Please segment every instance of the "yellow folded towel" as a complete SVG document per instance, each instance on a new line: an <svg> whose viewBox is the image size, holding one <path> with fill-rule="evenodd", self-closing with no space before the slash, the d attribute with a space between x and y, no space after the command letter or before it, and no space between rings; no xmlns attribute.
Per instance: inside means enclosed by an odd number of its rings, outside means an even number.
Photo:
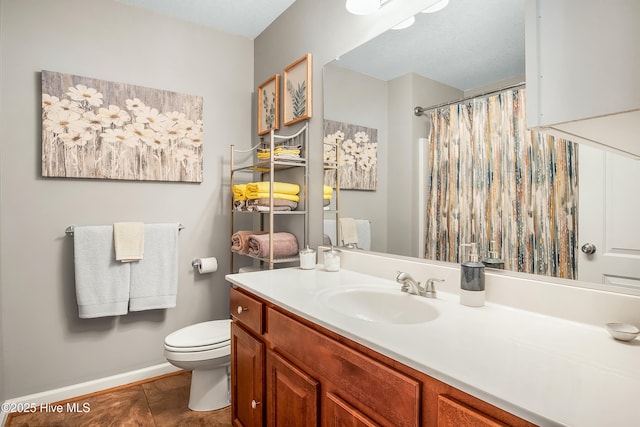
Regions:
<svg viewBox="0 0 640 427"><path fill-rule="evenodd" d="M330 194L324 194L323 197L324 200L330 200L332 199L332 195Z"/></svg>
<svg viewBox="0 0 640 427"><path fill-rule="evenodd" d="M333 187L325 185L323 187L323 193L326 197L326 195L331 195L333 192Z"/></svg>
<svg viewBox="0 0 640 427"><path fill-rule="evenodd" d="M234 201L242 201L247 200L246 193L246 184L238 184L233 186L233 189Z"/></svg>
<svg viewBox="0 0 640 427"><path fill-rule="evenodd" d="M299 193L300 189L299 185L295 184L280 182L274 182L274 193L297 195ZM270 182L256 182L247 184L246 188L247 192L247 197L252 198L257 198L249 196L253 193L269 193L270 189Z"/></svg>
<svg viewBox="0 0 640 427"><path fill-rule="evenodd" d="M115 255L116 261L127 262L138 261L143 259L144 245L144 223L140 222L121 222L113 224L113 228Z"/></svg>
<svg viewBox="0 0 640 427"><path fill-rule="evenodd" d="M301 150L299 149L293 149L281 147L274 148L274 156L280 156L299 157ZM262 149L258 151L257 156L260 159L268 159L270 156L270 149Z"/></svg>
<svg viewBox="0 0 640 427"><path fill-rule="evenodd" d="M274 199L281 199L295 202L299 202L300 198L298 195L287 194L281 193L274 193L273 195ZM269 192L259 192L257 193L248 193L247 196L249 200L260 199L269 199Z"/></svg>

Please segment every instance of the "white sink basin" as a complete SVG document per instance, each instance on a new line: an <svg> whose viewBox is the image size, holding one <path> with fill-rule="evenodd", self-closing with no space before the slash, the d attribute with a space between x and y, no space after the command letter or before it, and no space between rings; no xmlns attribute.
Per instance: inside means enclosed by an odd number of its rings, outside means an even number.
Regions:
<svg viewBox="0 0 640 427"><path fill-rule="evenodd" d="M380 288L363 286L359 287L341 288L324 291L318 295L319 300L333 310L350 317L372 322L399 324L412 324L428 322L438 317L438 311L430 304L428 299L420 296L413 295L394 289Z"/></svg>

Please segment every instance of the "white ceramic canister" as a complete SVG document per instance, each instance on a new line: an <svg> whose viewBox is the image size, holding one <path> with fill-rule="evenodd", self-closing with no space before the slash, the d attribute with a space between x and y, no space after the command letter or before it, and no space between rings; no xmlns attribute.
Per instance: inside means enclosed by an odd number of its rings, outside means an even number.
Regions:
<svg viewBox="0 0 640 427"><path fill-rule="evenodd" d="M332 249L323 251L324 263L324 267L326 271L336 272L340 270L340 250Z"/></svg>

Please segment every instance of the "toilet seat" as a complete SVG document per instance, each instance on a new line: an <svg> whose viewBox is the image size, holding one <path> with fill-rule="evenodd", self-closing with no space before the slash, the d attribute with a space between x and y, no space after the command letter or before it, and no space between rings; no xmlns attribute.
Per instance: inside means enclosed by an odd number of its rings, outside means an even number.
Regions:
<svg viewBox="0 0 640 427"><path fill-rule="evenodd" d="M168 335L165 339L164 346L166 350L177 353L182 353L201 352L218 349L230 346L230 318L224 320L220 320L204 322L188 326L178 330Z"/></svg>

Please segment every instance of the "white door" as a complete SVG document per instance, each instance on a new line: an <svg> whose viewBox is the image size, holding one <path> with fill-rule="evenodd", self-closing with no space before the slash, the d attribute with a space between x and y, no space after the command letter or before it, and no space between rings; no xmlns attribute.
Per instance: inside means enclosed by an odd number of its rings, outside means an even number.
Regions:
<svg viewBox="0 0 640 427"><path fill-rule="evenodd" d="M640 289L640 161L584 145L579 146L579 181L578 280ZM591 249L595 249L595 253L587 254Z"/></svg>

